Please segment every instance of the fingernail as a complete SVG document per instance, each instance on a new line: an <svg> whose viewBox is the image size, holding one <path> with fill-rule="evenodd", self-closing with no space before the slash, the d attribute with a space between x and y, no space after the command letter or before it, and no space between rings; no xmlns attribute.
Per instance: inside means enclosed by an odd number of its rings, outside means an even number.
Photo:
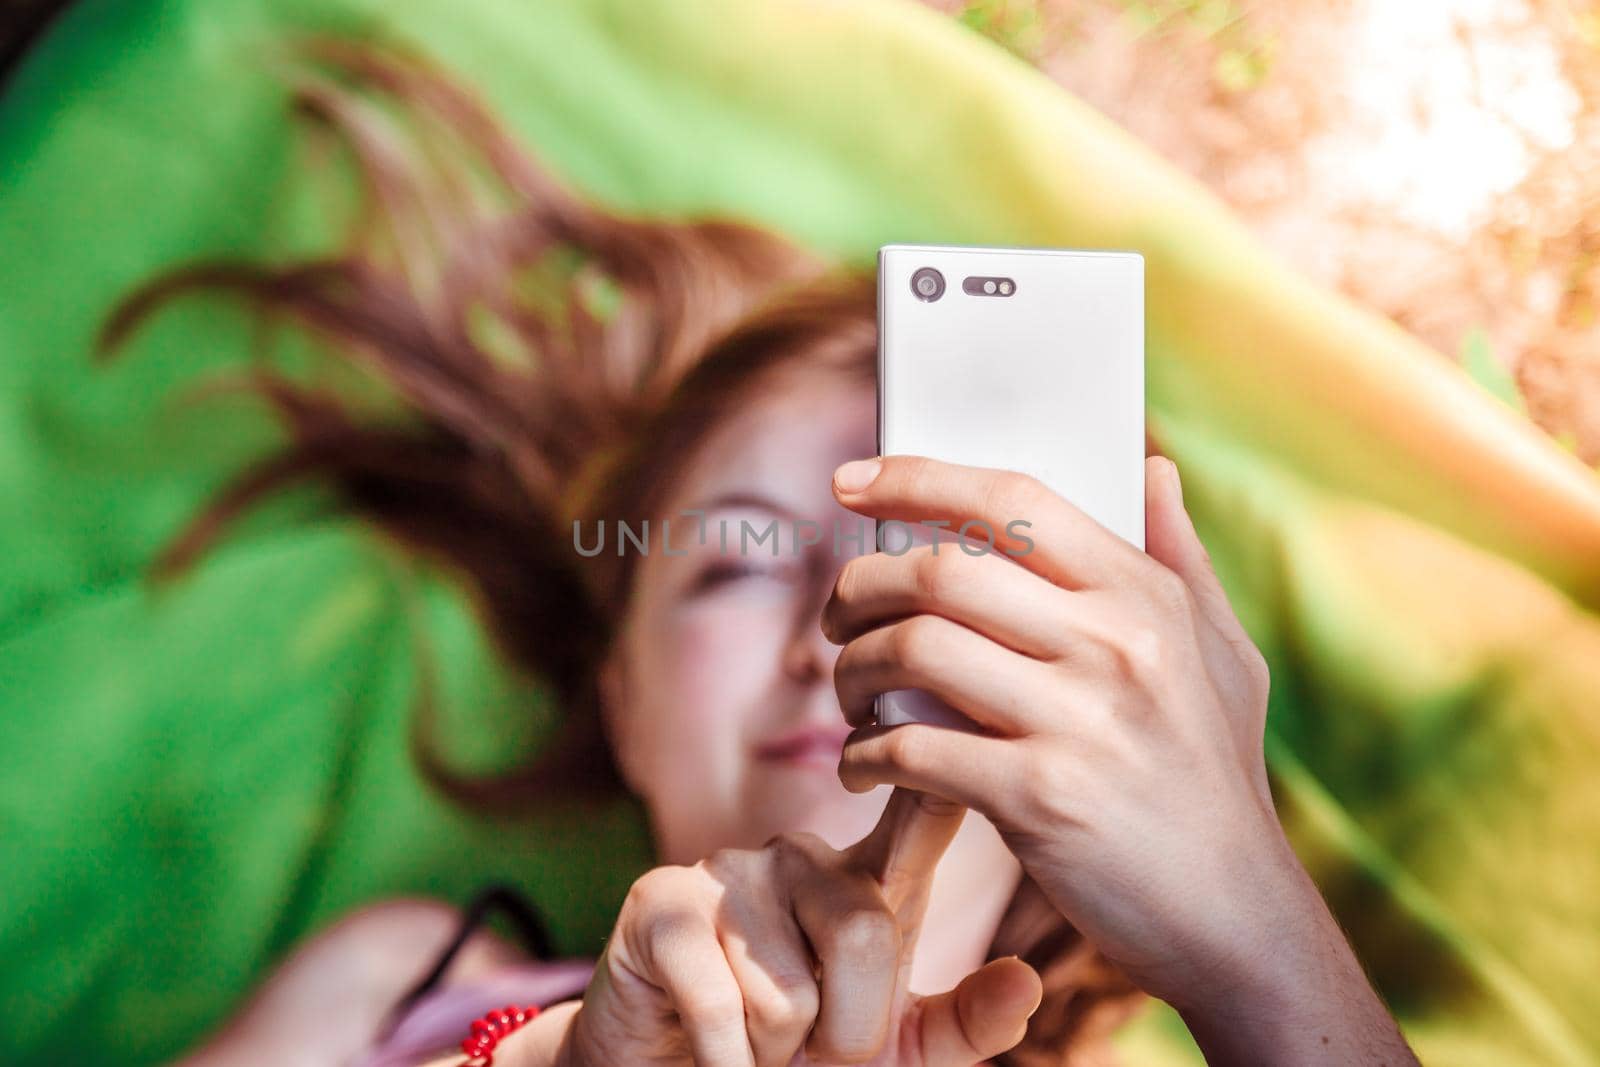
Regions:
<svg viewBox="0 0 1600 1067"><path fill-rule="evenodd" d="M840 466L836 471L833 478L834 484L841 492L852 494L862 492L871 484L880 472L882 464L880 459L873 459L850 461Z"/></svg>
<svg viewBox="0 0 1600 1067"><path fill-rule="evenodd" d="M1181 504L1183 500L1183 492L1181 478L1176 464L1169 459L1168 461L1174 490L1178 500Z"/></svg>

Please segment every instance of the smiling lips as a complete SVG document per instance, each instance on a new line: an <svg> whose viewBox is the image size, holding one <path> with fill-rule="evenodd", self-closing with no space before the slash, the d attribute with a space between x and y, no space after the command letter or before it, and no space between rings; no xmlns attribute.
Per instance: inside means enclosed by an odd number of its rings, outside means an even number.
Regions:
<svg viewBox="0 0 1600 1067"><path fill-rule="evenodd" d="M793 765L810 765L823 766L831 770L837 767L844 744L850 733L848 726L841 724L836 727L815 727L802 729L778 736L759 744L755 751L757 758L765 762Z"/></svg>

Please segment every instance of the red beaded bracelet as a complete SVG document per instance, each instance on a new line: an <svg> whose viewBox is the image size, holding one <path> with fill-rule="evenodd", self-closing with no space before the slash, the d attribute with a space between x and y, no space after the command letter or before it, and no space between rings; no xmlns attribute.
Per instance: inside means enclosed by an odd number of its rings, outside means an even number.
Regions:
<svg viewBox="0 0 1600 1067"><path fill-rule="evenodd" d="M462 1041L461 1048L468 1058L458 1067L489 1067L493 1062L493 1053L500 1040L529 1022L541 1012L538 1006L513 1007L509 1006L497 1011L491 1011L471 1024L470 1035Z"/></svg>

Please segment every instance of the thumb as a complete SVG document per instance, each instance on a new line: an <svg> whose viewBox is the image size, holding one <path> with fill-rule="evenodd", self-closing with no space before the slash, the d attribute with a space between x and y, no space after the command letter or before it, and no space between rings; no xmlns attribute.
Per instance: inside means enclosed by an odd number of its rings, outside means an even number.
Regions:
<svg viewBox="0 0 1600 1067"><path fill-rule="evenodd" d="M1146 553L1178 575L1192 591L1209 619L1219 627L1230 628L1234 614L1204 546L1183 503L1181 482L1177 467L1171 460L1160 456L1153 456L1146 459Z"/></svg>
<svg viewBox="0 0 1600 1067"><path fill-rule="evenodd" d="M1025 1035L1028 1019L1040 1005L1043 989L1041 980L1033 968L1014 956L992 961L966 977L955 989L920 1001L920 1044L922 1067L970 1067L1015 1047Z"/></svg>

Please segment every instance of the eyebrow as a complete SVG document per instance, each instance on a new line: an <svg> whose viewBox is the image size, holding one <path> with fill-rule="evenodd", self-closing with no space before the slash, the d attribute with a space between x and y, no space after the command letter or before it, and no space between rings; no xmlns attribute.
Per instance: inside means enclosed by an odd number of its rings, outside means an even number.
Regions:
<svg viewBox="0 0 1600 1067"><path fill-rule="evenodd" d="M697 504L695 509L710 512L721 509L753 508L774 512L788 519L797 520L801 517L798 513L775 499L760 493L744 490L738 490L722 493L710 499Z"/></svg>

